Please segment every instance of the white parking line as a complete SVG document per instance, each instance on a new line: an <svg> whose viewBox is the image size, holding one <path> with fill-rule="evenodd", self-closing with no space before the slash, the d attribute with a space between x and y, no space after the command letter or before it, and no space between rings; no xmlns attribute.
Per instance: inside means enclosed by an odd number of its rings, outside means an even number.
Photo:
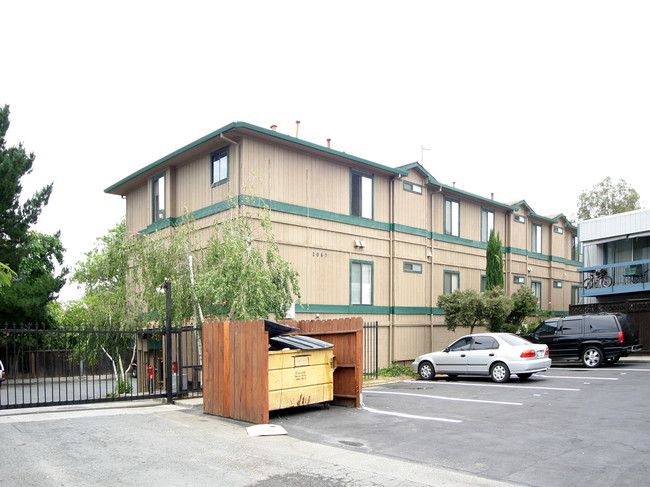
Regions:
<svg viewBox="0 0 650 487"><path fill-rule="evenodd" d="M371 408L364 407L363 409L367 411L372 413L393 416L404 418L443 422L452 423L462 423L462 420L457 420L445 418L441 418L421 416L407 414L403 413L382 411Z"/></svg>
<svg viewBox="0 0 650 487"><path fill-rule="evenodd" d="M457 386L480 387L494 387L503 388L526 389L544 390L577 392L581 389L573 388L560 388L548 387L525 385L520 386L516 385L494 384L473 383L461 382L441 382L437 381L435 382L413 381L403 381L409 383L417 383L423 385L453 385Z"/></svg>
<svg viewBox="0 0 650 487"><path fill-rule="evenodd" d="M466 402L489 404L510 405L520 406L524 404L522 403L495 401L469 399L440 396L420 394L405 393L399 392L377 391L366 391L362 393L365 395L371 394L392 395L406 396L413 397L419 397L431 399L437 399L453 401Z"/></svg>
<svg viewBox="0 0 650 487"><path fill-rule="evenodd" d="M554 376L538 375L538 377L541 377L551 379L568 379L591 380L602 380L617 381L620 379L616 378L593 377L591 376Z"/></svg>

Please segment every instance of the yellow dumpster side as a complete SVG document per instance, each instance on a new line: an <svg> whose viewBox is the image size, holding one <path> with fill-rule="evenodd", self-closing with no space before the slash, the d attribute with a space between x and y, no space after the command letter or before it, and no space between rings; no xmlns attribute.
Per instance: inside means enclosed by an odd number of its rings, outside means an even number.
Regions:
<svg viewBox="0 0 650 487"><path fill-rule="evenodd" d="M314 350L295 350L273 351L269 352L268 372L269 376L269 410L273 410L332 401L333 397L333 374L336 367L333 348Z"/></svg>

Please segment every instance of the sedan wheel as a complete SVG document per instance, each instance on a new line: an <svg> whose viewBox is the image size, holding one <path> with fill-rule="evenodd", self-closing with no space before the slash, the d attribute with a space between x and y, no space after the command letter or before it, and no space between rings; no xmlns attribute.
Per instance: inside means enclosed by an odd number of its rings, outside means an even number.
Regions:
<svg viewBox="0 0 650 487"><path fill-rule="evenodd" d="M420 376L423 380L432 380L435 375L435 371L433 365L429 362L423 362L419 365L418 372Z"/></svg>
<svg viewBox="0 0 650 487"><path fill-rule="evenodd" d="M490 371L490 375L493 381L499 383L507 382L510 376L510 372L508 368L504 363L498 362L491 367Z"/></svg>
<svg viewBox="0 0 650 487"><path fill-rule="evenodd" d="M585 349L582 354L582 359L583 363L586 367L593 368L597 367L601 365L603 361L603 356L602 352L599 347L591 346Z"/></svg>

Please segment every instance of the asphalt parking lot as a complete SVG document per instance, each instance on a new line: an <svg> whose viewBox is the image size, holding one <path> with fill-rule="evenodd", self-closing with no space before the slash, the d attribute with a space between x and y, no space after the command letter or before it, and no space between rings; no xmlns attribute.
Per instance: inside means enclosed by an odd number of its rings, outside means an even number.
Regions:
<svg viewBox="0 0 650 487"><path fill-rule="evenodd" d="M309 407L272 413L271 423L282 425L293 437L355 450L413 461L473 474L491 479L533 486L614 485L645 485L650 474L650 414L650 361L626 359L613 366L590 369L580 367L578 363L555 364L548 372L536 374L526 382L514 378L506 384L495 384L488 378L461 378L453 382L440 377L433 381L411 380L364 387L363 409Z"/></svg>

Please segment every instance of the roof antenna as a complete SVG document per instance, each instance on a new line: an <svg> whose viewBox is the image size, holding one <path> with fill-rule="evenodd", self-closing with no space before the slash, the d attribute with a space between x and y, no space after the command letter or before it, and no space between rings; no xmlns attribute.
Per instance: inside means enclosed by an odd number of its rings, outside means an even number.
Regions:
<svg viewBox="0 0 650 487"><path fill-rule="evenodd" d="M431 149L425 148L422 144L421 146L421 159L420 163L423 167L424 165L424 156L423 154L425 150L428 151Z"/></svg>

